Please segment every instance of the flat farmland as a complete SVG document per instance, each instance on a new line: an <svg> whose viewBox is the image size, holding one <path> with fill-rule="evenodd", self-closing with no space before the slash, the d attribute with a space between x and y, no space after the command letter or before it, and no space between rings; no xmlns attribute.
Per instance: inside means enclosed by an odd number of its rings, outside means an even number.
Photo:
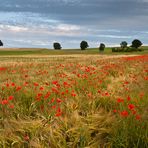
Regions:
<svg viewBox="0 0 148 148"><path fill-rule="evenodd" d="M78 54L60 55L11 55L13 54L0 56L0 147L11 147L18 148L22 147L42 148L46 147L57 148L127 148L144 148L148 147L148 63L148 55L138 55L134 53L131 55L109 55L101 54L97 55L91 54L86 55L76 53Z"/></svg>

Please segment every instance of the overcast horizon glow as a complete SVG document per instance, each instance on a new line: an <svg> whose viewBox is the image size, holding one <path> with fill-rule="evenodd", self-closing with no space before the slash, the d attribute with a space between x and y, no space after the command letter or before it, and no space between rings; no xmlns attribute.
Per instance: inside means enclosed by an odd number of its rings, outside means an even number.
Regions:
<svg viewBox="0 0 148 148"><path fill-rule="evenodd" d="M53 42L60 42L63 48L79 48L80 43L82 40L86 40L90 47L97 47L100 43L104 43L108 46L115 46L119 45L123 41L127 41L130 46L132 40L136 39L140 39L144 45L148 45L148 38L147 40L148 32L148 0L24 0L0 0L0 40L2 40L4 44L4 47L26 47L49 48L53 48Z"/></svg>

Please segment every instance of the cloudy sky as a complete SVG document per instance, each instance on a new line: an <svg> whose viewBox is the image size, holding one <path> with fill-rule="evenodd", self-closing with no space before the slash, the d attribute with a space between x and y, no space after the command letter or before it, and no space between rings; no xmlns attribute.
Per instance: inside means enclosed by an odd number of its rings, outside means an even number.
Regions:
<svg viewBox="0 0 148 148"><path fill-rule="evenodd" d="M90 47L96 47L102 42L109 46L119 45L121 41L126 41L130 44L133 39L140 39L143 43L148 45L148 0L0 0L0 38L3 42L6 47L39 47L52 48L53 42L57 41L61 43L63 48L79 48L80 41L84 40L88 41Z"/></svg>

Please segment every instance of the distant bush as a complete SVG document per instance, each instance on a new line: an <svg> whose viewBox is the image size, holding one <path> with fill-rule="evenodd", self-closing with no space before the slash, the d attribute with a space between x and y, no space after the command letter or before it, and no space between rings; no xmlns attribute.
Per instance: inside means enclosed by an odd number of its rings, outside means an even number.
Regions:
<svg viewBox="0 0 148 148"><path fill-rule="evenodd" d="M139 51L143 51L143 49L139 48L138 49L134 47L128 47L124 48L124 49L120 47L115 47L117 48L112 48L112 52L130 52Z"/></svg>
<svg viewBox="0 0 148 148"><path fill-rule="evenodd" d="M82 50L84 50L89 47L88 43L86 41L82 41L80 44L81 51Z"/></svg>
<svg viewBox="0 0 148 148"><path fill-rule="evenodd" d="M121 48L123 49L127 47L128 43L126 41L122 41L120 44Z"/></svg>
<svg viewBox="0 0 148 148"><path fill-rule="evenodd" d="M53 42L53 46L55 50L61 50L62 48L60 43L56 42L54 44Z"/></svg>
<svg viewBox="0 0 148 148"><path fill-rule="evenodd" d="M101 43L99 49L99 51L104 51L105 47L105 44Z"/></svg>
<svg viewBox="0 0 148 148"><path fill-rule="evenodd" d="M3 43L0 39L0 46L3 46Z"/></svg>
<svg viewBox="0 0 148 148"><path fill-rule="evenodd" d="M132 45L129 47L127 47L128 43L126 41L122 41L120 44L121 47L118 47L112 48L112 52L128 52L139 51L143 51L143 49L139 48L142 44L143 43L139 40L136 39L132 41Z"/></svg>
<svg viewBox="0 0 148 148"><path fill-rule="evenodd" d="M125 49L118 47L114 47L116 48L112 48L112 52L121 52Z"/></svg>

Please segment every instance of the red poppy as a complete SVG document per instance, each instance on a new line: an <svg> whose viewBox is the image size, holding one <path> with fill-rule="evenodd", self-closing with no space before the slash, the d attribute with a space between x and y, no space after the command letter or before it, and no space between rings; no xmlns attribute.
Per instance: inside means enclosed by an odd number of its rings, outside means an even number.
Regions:
<svg viewBox="0 0 148 148"><path fill-rule="evenodd" d="M39 86L39 84L38 83L34 83L34 86Z"/></svg>
<svg viewBox="0 0 148 148"><path fill-rule="evenodd" d="M117 102L120 103L124 102L124 99L120 98L119 99L118 97Z"/></svg>
<svg viewBox="0 0 148 148"><path fill-rule="evenodd" d="M61 92L61 95L64 95L65 93L66 92Z"/></svg>
<svg viewBox="0 0 148 148"><path fill-rule="evenodd" d="M99 91L98 89L98 93L101 93L100 89Z"/></svg>
<svg viewBox="0 0 148 148"><path fill-rule="evenodd" d="M141 118L141 116L140 115L136 115L135 119L136 117L136 120L140 120Z"/></svg>
<svg viewBox="0 0 148 148"><path fill-rule="evenodd" d="M0 71L5 71L7 69L4 67L0 67Z"/></svg>
<svg viewBox="0 0 148 148"><path fill-rule="evenodd" d="M40 87L41 92L43 89L44 91L44 87Z"/></svg>
<svg viewBox="0 0 148 148"><path fill-rule="evenodd" d="M14 105L9 105L9 108L13 109L14 107Z"/></svg>
<svg viewBox="0 0 148 148"><path fill-rule="evenodd" d="M27 86L29 83L28 82L24 82L24 86Z"/></svg>
<svg viewBox="0 0 148 148"><path fill-rule="evenodd" d="M129 82L127 81L125 81L124 84L129 84Z"/></svg>
<svg viewBox="0 0 148 148"><path fill-rule="evenodd" d="M8 100L2 100L1 104L3 105L7 105L9 103Z"/></svg>
<svg viewBox="0 0 148 148"><path fill-rule="evenodd" d="M13 100L14 98L14 96L10 96L9 95L8 100Z"/></svg>
<svg viewBox="0 0 148 148"><path fill-rule="evenodd" d="M131 104L128 105L129 110L133 110L135 107L135 105Z"/></svg>
<svg viewBox="0 0 148 148"><path fill-rule="evenodd" d="M128 96L127 99L129 102L131 100L130 96Z"/></svg>
<svg viewBox="0 0 148 148"><path fill-rule="evenodd" d="M107 92L106 91L104 95L106 96L110 96L111 95Z"/></svg>
<svg viewBox="0 0 148 148"><path fill-rule="evenodd" d="M16 91L22 90L20 89L23 87L19 86L16 88Z"/></svg>
<svg viewBox="0 0 148 148"><path fill-rule="evenodd" d="M7 82L6 87L9 87L9 84Z"/></svg>
<svg viewBox="0 0 148 148"><path fill-rule="evenodd" d="M62 112L60 108L58 108L56 114L54 115L58 117L62 115Z"/></svg>
<svg viewBox="0 0 148 148"><path fill-rule="evenodd" d="M73 92L72 91L71 96L75 97L77 95Z"/></svg>
<svg viewBox="0 0 148 148"><path fill-rule="evenodd" d="M90 93L92 92L88 93L88 97L92 97L92 93Z"/></svg>
<svg viewBox="0 0 148 148"><path fill-rule="evenodd" d="M53 88L55 87L51 88L53 90L51 91L57 93L60 92L56 89L58 88Z"/></svg>
<svg viewBox="0 0 148 148"><path fill-rule="evenodd" d="M52 106L52 109L55 109L56 107L56 105Z"/></svg>
<svg viewBox="0 0 148 148"><path fill-rule="evenodd" d="M47 92L45 96L43 97L46 99L48 99L50 96L50 92Z"/></svg>
<svg viewBox="0 0 148 148"><path fill-rule="evenodd" d="M134 115L137 113L136 110L133 109L132 112L133 116Z"/></svg>
<svg viewBox="0 0 148 148"><path fill-rule="evenodd" d="M58 84L58 81L52 81L52 84L56 84L54 85Z"/></svg>
<svg viewBox="0 0 148 148"><path fill-rule="evenodd" d="M11 83L11 87L12 85L14 88L15 84L16 83Z"/></svg>
<svg viewBox="0 0 148 148"><path fill-rule="evenodd" d="M121 112L121 116L126 117L129 115L127 111L125 110Z"/></svg>
<svg viewBox="0 0 148 148"><path fill-rule="evenodd" d="M29 139L30 139L28 135L25 135L24 138L25 141L29 141Z"/></svg>
<svg viewBox="0 0 148 148"><path fill-rule="evenodd" d="M59 98L58 97L56 101L58 102L56 103L61 103L63 101Z"/></svg>

